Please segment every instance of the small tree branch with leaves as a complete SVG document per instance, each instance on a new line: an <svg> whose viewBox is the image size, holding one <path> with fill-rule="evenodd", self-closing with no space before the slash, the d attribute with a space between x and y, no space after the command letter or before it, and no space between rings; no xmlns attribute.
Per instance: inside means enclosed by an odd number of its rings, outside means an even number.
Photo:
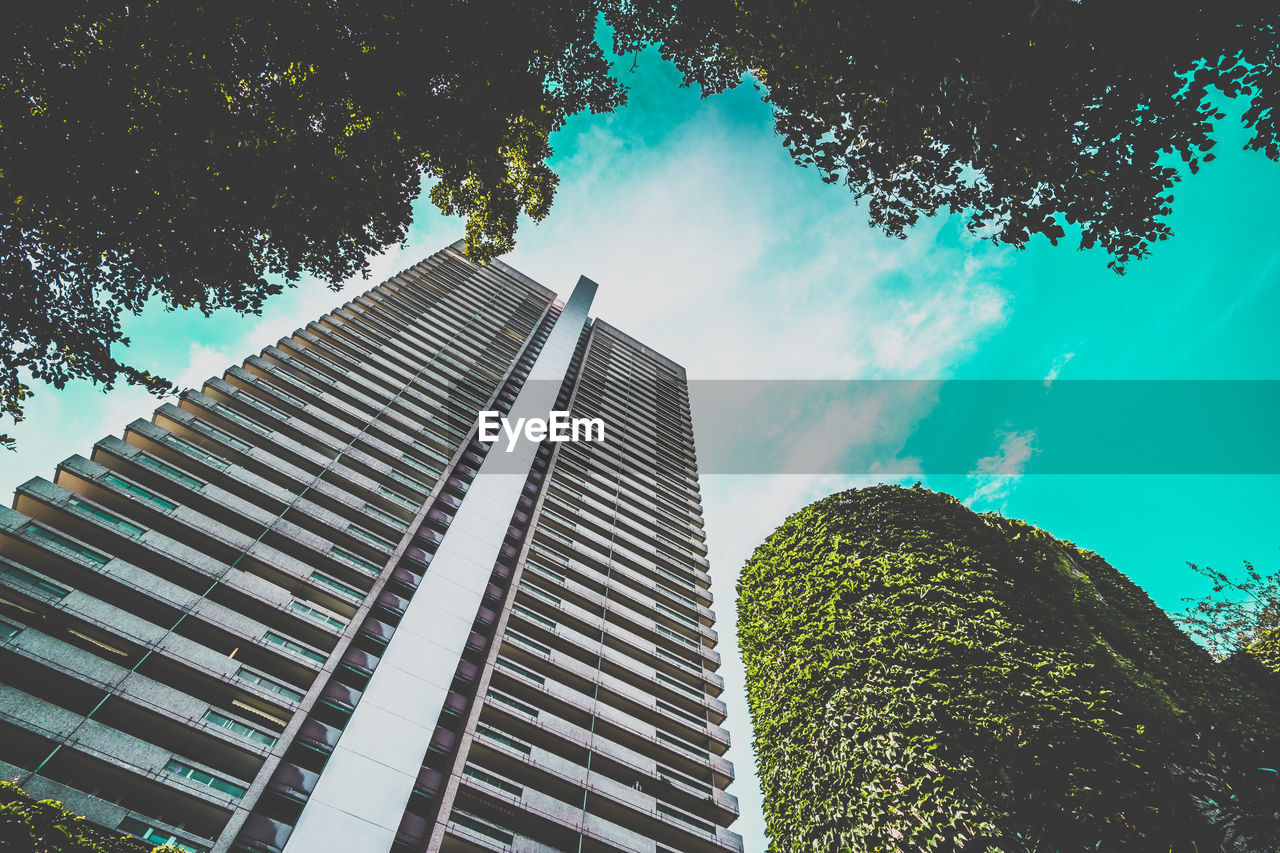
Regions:
<svg viewBox="0 0 1280 853"><path fill-rule="evenodd" d="M1184 602L1191 604L1175 621L1193 637L1200 641L1217 660L1224 660L1236 654L1247 651L1258 653L1269 643L1274 644L1273 634L1280 625L1280 571L1264 575L1250 561L1243 561L1244 575L1234 577L1216 569L1188 562L1188 568L1213 582L1212 592L1202 599L1184 598Z"/></svg>

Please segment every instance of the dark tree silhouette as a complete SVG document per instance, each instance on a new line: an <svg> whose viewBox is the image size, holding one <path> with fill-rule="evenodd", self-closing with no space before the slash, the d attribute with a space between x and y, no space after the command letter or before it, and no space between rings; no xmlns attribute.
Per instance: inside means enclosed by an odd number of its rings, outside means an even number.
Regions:
<svg viewBox="0 0 1280 853"><path fill-rule="evenodd" d="M516 4L487 0L447 3L382 0L306 4L276 0L197 4L98 2L36 3L9 8L0 36L0 205L0 411L18 419L29 393L20 371L58 387L77 377L110 386L120 378L164 394L168 382L116 359L111 347L126 344L119 318L156 296L171 308L258 312L264 300L306 273L334 285L367 269L368 257L405 237L424 172L434 183L430 199L446 213L465 215L468 253L478 261L511 250L519 214L540 220L549 210L557 179L546 164L549 135L580 110L613 110L624 99L594 38L594 4Z"/></svg>
<svg viewBox="0 0 1280 853"><path fill-rule="evenodd" d="M617 109L625 97L593 35L600 17L614 29L616 52L628 53L654 44L708 95L738 84L749 70L765 85L785 145L797 160L866 199L871 223L899 237L924 214L963 212L974 232L1020 247L1038 234L1056 242L1076 225L1083 245L1104 247L1117 271L1165 237L1178 155L1193 171L1213 157L1211 90L1246 98L1250 146L1278 159L1277 7L1261 0L1229 0L1206 7L1183 0L961 0L944 3L872 3L861 0L594 0L512 4L495 0L423 3L412 0L232 0L211 4L84 0L76 4L27 3L8 10L0 41L0 342L0 411L18 419L28 394L22 371L58 387L77 377L109 386L122 379L164 394L170 383L116 358L124 339L119 318L154 297L170 307L257 312L267 297L307 273L332 284L367 269L367 257L404 238L424 174L433 184L431 199L443 212L466 216L467 253L480 262L511 249L520 214L539 220L549 211L557 179L547 165L550 135L573 113Z"/></svg>
<svg viewBox="0 0 1280 853"><path fill-rule="evenodd" d="M867 203L871 223L899 237L923 215L944 211L967 214L970 230L1021 248L1037 233L1057 244L1067 225L1079 225L1082 247L1102 246L1117 271L1171 233L1162 218L1169 213L1177 172L1162 155L1176 154L1194 171L1213 158L1212 119L1222 117L1207 100L1212 89L1250 99L1243 121L1254 133L1248 146L1277 160L1279 12L1273 3L1242 0L1205 4L1174 0L963 0L943 3L891 3L860 0L811 0L796 4L764 0L696 0L686 3L648 3L623 26L619 43L631 50L655 39L691 82L712 93L736 85L747 69L766 85L779 133L798 164L816 167L825 182L845 184Z"/></svg>

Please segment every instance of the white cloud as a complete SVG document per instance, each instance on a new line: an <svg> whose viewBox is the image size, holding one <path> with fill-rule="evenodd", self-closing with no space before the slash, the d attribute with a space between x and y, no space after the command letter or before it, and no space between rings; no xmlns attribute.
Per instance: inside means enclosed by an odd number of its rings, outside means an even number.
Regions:
<svg viewBox="0 0 1280 853"><path fill-rule="evenodd" d="M1050 388L1056 380L1064 368L1076 355L1074 352L1065 352L1055 359L1043 381L1046 388Z"/></svg>
<svg viewBox="0 0 1280 853"><path fill-rule="evenodd" d="M999 504L1002 509L1003 503L1021 477L1034 453L1035 432L1031 430L999 432L1000 446L994 455L981 458L977 461L974 474L970 476L971 482L975 483L975 488L964 501L966 506Z"/></svg>

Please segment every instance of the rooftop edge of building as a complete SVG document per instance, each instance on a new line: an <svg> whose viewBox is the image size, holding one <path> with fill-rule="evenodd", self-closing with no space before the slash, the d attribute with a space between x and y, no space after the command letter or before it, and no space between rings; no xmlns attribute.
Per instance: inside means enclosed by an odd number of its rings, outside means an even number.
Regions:
<svg viewBox="0 0 1280 853"><path fill-rule="evenodd" d="M681 381L687 381L687 374L685 368L681 365L604 320L597 318L593 318L591 323L606 333L638 349L646 355L675 372Z"/></svg>
<svg viewBox="0 0 1280 853"><path fill-rule="evenodd" d="M497 258L489 260L489 265L518 280L553 301L559 299L558 293ZM446 250L453 250L465 261L478 267L483 267L465 256L465 239L459 239L448 246Z"/></svg>

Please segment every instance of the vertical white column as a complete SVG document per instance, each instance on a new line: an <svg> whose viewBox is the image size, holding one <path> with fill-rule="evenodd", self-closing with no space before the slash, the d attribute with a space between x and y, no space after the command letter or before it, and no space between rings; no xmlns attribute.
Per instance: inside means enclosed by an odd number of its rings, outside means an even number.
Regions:
<svg viewBox="0 0 1280 853"><path fill-rule="evenodd" d="M385 853L390 849L507 530L538 448L535 442L520 440L509 454L504 441L493 446L446 533L419 588L415 592L374 673L286 844L285 853L339 850L349 853ZM548 417L569 365L596 290L596 283L581 277L557 321L508 417Z"/></svg>

